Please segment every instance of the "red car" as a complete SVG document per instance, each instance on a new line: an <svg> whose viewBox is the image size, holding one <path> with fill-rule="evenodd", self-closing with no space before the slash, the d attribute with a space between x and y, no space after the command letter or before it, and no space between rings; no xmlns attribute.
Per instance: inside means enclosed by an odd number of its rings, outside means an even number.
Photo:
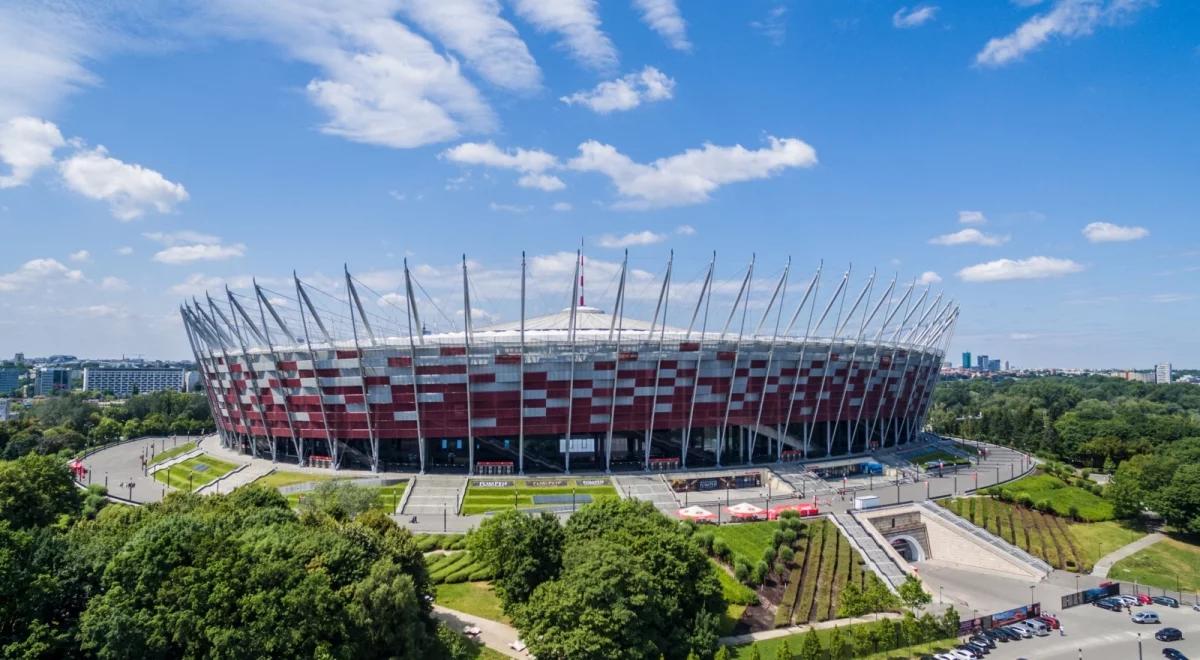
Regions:
<svg viewBox="0 0 1200 660"><path fill-rule="evenodd" d="M1147 594L1136 594L1138 605L1147 605L1152 603L1151 597Z"/></svg>
<svg viewBox="0 0 1200 660"><path fill-rule="evenodd" d="M1047 614L1042 615L1037 618L1048 626L1053 630L1059 629L1061 625L1059 621L1055 616Z"/></svg>

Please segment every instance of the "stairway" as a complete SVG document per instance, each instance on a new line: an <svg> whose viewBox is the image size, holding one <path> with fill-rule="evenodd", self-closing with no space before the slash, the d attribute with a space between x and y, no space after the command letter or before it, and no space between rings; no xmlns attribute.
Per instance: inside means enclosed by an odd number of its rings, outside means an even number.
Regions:
<svg viewBox="0 0 1200 660"><path fill-rule="evenodd" d="M863 558L867 566L894 591L906 580L907 573L878 543L875 537L868 532L854 515L848 512L832 514L831 520L843 533Z"/></svg>
<svg viewBox="0 0 1200 660"><path fill-rule="evenodd" d="M621 475L612 477L619 484L619 488L631 498L652 502L659 510L670 515L674 515L678 509L679 505L673 493L660 475L655 474L651 475L639 474L635 475Z"/></svg>
<svg viewBox="0 0 1200 660"><path fill-rule="evenodd" d="M457 514L459 493L465 486L466 477L450 475L427 475L415 476L410 482L408 494L401 513L406 516L423 516L442 515L444 511L452 515Z"/></svg>

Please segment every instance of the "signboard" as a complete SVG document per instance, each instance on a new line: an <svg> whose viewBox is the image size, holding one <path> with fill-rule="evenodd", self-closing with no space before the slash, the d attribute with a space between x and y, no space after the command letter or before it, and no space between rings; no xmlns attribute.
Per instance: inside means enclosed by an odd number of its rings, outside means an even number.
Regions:
<svg viewBox="0 0 1200 660"><path fill-rule="evenodd" d="M992 627L1000 627L1032 618L1034 618L1040 615L1040 603L1035 603L1028 606L1022 606L1005 611L996 613L991 616L992 622Z"/></svg>
<svg viewBox="0 0 1200 660"><path fill-rule="evenodd" d="M514 486L512 481L504 481L478 481L472 482L472 487L489 488L506 488Z"/></svg>
<svg viewBox="0 0 1200 660"><path fill-rule="evenodd" d="M560 453L586 453L595 451L595 438L561 438L559 441L560 447L559 449Z"/></svg>
<svg viewBox="0 0 1200 660"><path fill-rule="evenodd" d="M674 492L685 492L706 491L728 489L751 488L757 488L762 486L762 473L755 472L736 475L727 475L714 477L671 479L668 483Z"/></svg>
<svg viewBox="0 0 1200 660"><path fill-rule="evenodd" d="M609 485L609 479L581 479L577 481L577 485L582 486L605 486Z"/></svg>
<svg viewBox="0 0 1200 660"><path fill-rule="evenodd" d="M1120 592L1120 587L1119 583L1107 583L1095 588L1064 595L1061 602L1061 609L1066 609L1070 607L1091 603L1107 597L1118 595Z"/></svg>
<svg viewBox="0 0 1200 660"><path fill-rule="evenodd" d="M540 479L535 480L528 480L524 483L527 487L536 488L544 488L563 487L567 485L566 480Z"/></svg>

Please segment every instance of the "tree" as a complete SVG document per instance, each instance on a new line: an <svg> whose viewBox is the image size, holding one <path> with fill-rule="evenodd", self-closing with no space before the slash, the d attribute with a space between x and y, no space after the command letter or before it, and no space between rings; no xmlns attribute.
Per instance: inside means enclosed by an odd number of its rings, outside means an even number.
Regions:
<svg viewBox="0 0 1200 660"><path fill-rule="evenodd" d="M761 656L757 644L752 643L750 647L750 651L749 655L748 660L761 660Z"/></svg>
<svg viewBox="0 0 1200 660"><path fill-rule="evenodd" d="M378 503L379 493L377 489L362 487L348 481L338 480L321 481L300 501L301 512L312 512L324 514L332 517L336 520L349 520L370 509Z"/></svg>
<svg viewBox="0 0 1200 660"><path fill-rule="evenodd" d="M822 649L820 641L814 628L810 627L804 636L801 645L800 654L801 660L817 660L821 657Z"/></svg>
<svg viewBox="0 0 1200 660"><path fill-rule="evenodd" d="M939 628L944 637L953 637L958 635L960 624L960 617L957 611L954 607L947 607L941 616Z"/></svg>
<svg viewBox="0 0 1200 660"><path fill-rule="evenodd" d="M717 650L713 657L713 660L732 660L728 646L722 645Z"/></svg>
<svg viewBox="0 0 1200 660"><path fill-rule="evenodd" d="M79 496L66 463L56 457L29 454L10 462L0 462L0 520L6 521L15 529L26 529L47 526L56 521L60 516L77 512L79 507Z"/></svg>
<svg viewBox="0 0 1200 660"><path fill-rule="evenodd" d="M840 628L835 626L828 640L829 648L829 653L831 660L844 660L849 657L850 650L847 645Z"/></svg>
<svg viewBox="0 0 1200 660"><path fill-rule="evenodd" d="M923 607L931 602L931 595L925 591L922 583L916 576L909 574L898 589L899 596L904 605L910 609L915 609Z"/></svg>
<svg viewBox="0 0 1200 660"><path fill-rule="evenodd" d="M870 611L868 603L861 588L855 582L849 582L842 589L838 598L838 604L837 615L844 618L855 617L865 614Z"/></svg>
<svg viewBox="0 0 1200 660"><path fill-rule="evenodd" d="M775 660L792 660L792 654L787 640L785 637L776 648Z"/></svg>
<svg viewBox="0 0 1200 660"><path fill-rule="evenodd" d="M524 603L539 585L558 576L560 570L564 532L556 517L547 513L534 516L511 510L496 515L484 521L468 538L468 547L475 557L493 573L492 583L506 611L511 616L514 611L513 606Z"/></svg>
<svg viewBox="0 0 1200 660"><path fill-rule="evenodd" d="M1169 482L1153 498L1154 506L1168 524L1184 532L1200 533L1200 464L1181 465L1176 471Z"/></svg>
<svg viewBox="0 0 1200 660"><path fill-rule="evenodd" d="M928 633L918 621L912 611L906 611L901 620L901 629L905 645L913 645L923 643L926 639Z"/></svg>

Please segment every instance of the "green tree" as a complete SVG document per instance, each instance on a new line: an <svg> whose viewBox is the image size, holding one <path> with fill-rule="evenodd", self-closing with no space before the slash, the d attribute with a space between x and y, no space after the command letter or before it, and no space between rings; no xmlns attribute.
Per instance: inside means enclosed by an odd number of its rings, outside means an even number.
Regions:
<svg viewBox="0 0 1200 660"><path fill-rule="evenodd" d="M911 609L915 609L923 607L927 605L931 602L931 595L926 592L921 582L916 576L909 574L898 589L898 593L901 600L905 606Z"/></svg>
<svg viewBox="0 0 1200 660"><path fill-rule="evenodd" d="M468 537L467 546L476 558L493 573L492 583L510 617L515 610L512 606L524 603L539 585L558 576L560 570L564 531L555 516L545 513L535 516L509 509L486 520Z"/></svg>
<svg viewBox="0 0 1200 660"><path fill-rule="evenodd" d="M792 660L792 654L787 640L785 637L777 647L776 646L775 660Z"/></svg>
<svg viewBox="0 0 1200 660"><path fill-rule="evenodd" d="M850 650L840 628L835 626L828 639L829 651L830 660L844 660L849 657Z"/></svg>
<svg viewBox="0 0 1200 660"><path fill-rule="evenodd" d="M713 657L713 660L732 660L728 646L721 645L717 650Z"/></svg>
<svg viewBox="0 0 1200 660"><path fill-rule="evenodd" d="M14 461L0 462L0 520L7 521L15 530L49 526L61 516L75 513L79 510L80 497L65 461L53 456L31 455L23 456Z"/></svg>
<svg viewBox="0 0 1200 660"><path fill-rule="evenodd" d="M939 628L944 637L953 637L958 635L960 623L960 617L957 611L954 607L947 607L940 618Z"/></svg>
<svg viewBox="0 0 1200 660"><path fill-rule="evenodd" d="M378 504L379 494L378 489L362 487L345 480L329 480L320 482L300 501L300 511L319 513L330 516L337 520L349 520L367 511Z"/></svg>
<svg viewBox="0 0 1200 660"><path fill-rule="evenodd" d="M815 629L810 627L803 637L800 652L800 656L802 660L818 660L821 656L823 651Z"/></svg>
<svg viewBox="0 0 1200 660"><path fill-rule="evenodd" d="M906 611L901 620L901 629L905 645L913 645L923 643L926 639L927 633L914 615L912 611Z"/></svg>
<svg viewBox="0 0 1200 660"><path fill-rule="evenodd" d="M842 618L855 617L860 616L870 611L870 605L865 597L861 588L854 582L849 582L842 589L838 597L838 602L837 615Z"/></svg>
<svg viewBox="0 0 1200 660"><path fill-rule="evenodd" d="M1154 507L1162 515L1165 522L1184 532L1200 533L1200 464L1193 463L1181 466L1176 470L1169 483L1162 487L1153 498Z"/></svg>

